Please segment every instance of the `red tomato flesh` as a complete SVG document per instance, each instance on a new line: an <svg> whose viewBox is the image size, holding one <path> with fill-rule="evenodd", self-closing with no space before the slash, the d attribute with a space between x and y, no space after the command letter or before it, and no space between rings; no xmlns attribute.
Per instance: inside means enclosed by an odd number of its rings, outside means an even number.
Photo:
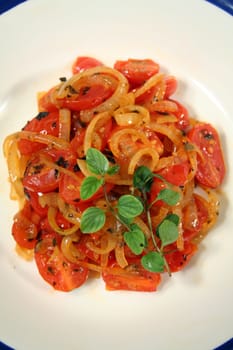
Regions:
<svg viewBox="0 0 233 350"><path fill-rule="evenodd" d="M132 89L140 86L141 85L148 79L159 71L159 66L157 63L150 59L129 59L125 61L118 61L114 64L114 68L123 74L128 80L130 84Z"/></svg>
<svg viewBox="0 0 233 350"><path fill-rule="evenodd" d="M44 280L50 284L53 288L57 290L66 292L70 291L79 287L87 280L88 276L88 269L80 266L79 264L73 263L67 260L60 249L59 244L61 240L61 236L60 236L55 233L44 233L41 238L37 244L35 250L35 260L40 274Z"/></svg>
<svg viewBox="0 0 233 350"><path fill-rule="evenodd" d="M214 188L218 187L222 182L224 178L226 170L222 151L219 137L217 132L210 124L204 123L197 123L193 128L188 134L189 139L200 149L202 156L197 154L198 163L198 167L197 171L196 178L201 184L209 187Z"/></svg>

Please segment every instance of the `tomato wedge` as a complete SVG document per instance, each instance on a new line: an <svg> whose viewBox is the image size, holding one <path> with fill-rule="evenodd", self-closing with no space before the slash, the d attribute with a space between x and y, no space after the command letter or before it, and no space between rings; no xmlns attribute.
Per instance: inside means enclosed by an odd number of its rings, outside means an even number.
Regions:
<svg viewBox="0 0 233 350"><path fill-rule="evenodd" d="M159 69L159 64L150 59L129 59L125 61L120 60L115 62L114 67L117 70L123 74L128 80L130 84L132 89L138 87L143 84L146 80L157 73L158 73Z"/></svg>
<svg viewBox="0 0 233 350"><path fill-rule="evenodd" d="M64 256L60 248L61 236L53 232L48 233L43 233L35 248L35 259L39 272L43 279L51 285L55 289L61 291L67 292L79 287L87 280L88 276L88 269L80 266L79 264L73 263L67 260Z"/></svg>
<svg viewBox="0 0 233 350"><path fill-rule="evenodd" d="M224 178L226 170L222 151L219 137L217 132L215 128L211 125L207 123L197 123L193 128L188 134L188 136L191 142L198 146L201 152L201 155L197 153L198 165L196 176L196 179L203 185L213 188L218 187L222 182Z"/></svg>

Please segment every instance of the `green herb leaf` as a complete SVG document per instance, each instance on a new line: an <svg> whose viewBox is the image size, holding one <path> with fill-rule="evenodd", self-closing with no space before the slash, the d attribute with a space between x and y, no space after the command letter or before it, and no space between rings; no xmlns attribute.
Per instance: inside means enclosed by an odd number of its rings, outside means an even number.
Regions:
<svg viewBox="0 0 233 350"><path fill-rule="evenodd" d="M117 165L114 165L108 168L107 173L109 175L113 175L117 173L119 171L120 167L120 166L116 164Z"/></svg>
<svg viewBox="0 0 233 350"><path fill-rule="evenodd" d="M160 253L153 251L150 252L142 257L141 262L142 266L147 270L151 272L163 272L164 270L164 265L165 263L164 258Z"/></svg>
<svg viewBox="0 0 233 350"><path fill-rule="evenodd" d="M168 214L165 219L168 220L172 221L173 222L178 226L180 219L178 215L174 214Z"/></svg>
<svg viewBox="0 0 233 350"><path fill-rule="evenodd" d="M102 179L103 178L99 179L93 176L87 176L83 181L81 185L80 192L80 196L82 200L85 200L93 196L97 191L103 184L104 180Z"/></svg>
<svg viewBox="0 0 233 350"><path fill-rule="evenodd" d="M168 218L165 218L159 225L157 229L157 233L160 238L162 243L162 247L163 247L170 244L174 242L178 239L178 228L176 223Z"/></svg>
<svg viewBox="0 0 233 350"><path fill-rule="evenodd" d="M81 217L81 224L80 228L83 233L91 233L95 232L99 230L104 226L106 218L104 211L99 208L95 207L88 207L83 213Z"/></svg>
<svg viewBox="0 0 233 350"><path fill-rule="evenodd" d="M149 192L151 188L153 181L153 174L149 168L145 166L139 166L135 171L133 177L133 183L134 187L138 189L142 192Z"/></svg>
<svg viewBox="0 0 233 350"><path fill-rule="evenodd" d="M89 148L86 155L86 160L88 169L94 174L99 175L105 175L107 172L109 168L109 163L107 158L98 150L94 148Z"/></svg>
<svg viewBox="0 0 233 350"><path fill-rule="evenodd" d="M141 254L144 249L144 248L146 245L146 241L144 233L139 228L124 233L124 239L126 243L131 250L135 255L137 255Z"/></svg>
<svg viewBox="0 0 233 350"><path fill-rule="evenodd" d="M157 200L162 200L169 205L173 206L174 205L178 202L180 198L180 194L178 192L168 188L163 188L159 193L156 199Z"/></svg>
<svg viewBox="0 0 233 350"><path fill-rule="evenodd" d="M117 207L120 215L127 218L132 218L137 216L141 214L142 213L144 208L143 207L142 203L139 199L134 196L130 195L122 195L119 199Z"/></svg>
<svg viewBox="0 0 233 350"><path fill-rule="evenodd" d="M130 228L133 221L134 217L125 217L119 214L119 211L117 214L117 217L120 221L122 223L126 226L129 227L130 225Z"/></svg>

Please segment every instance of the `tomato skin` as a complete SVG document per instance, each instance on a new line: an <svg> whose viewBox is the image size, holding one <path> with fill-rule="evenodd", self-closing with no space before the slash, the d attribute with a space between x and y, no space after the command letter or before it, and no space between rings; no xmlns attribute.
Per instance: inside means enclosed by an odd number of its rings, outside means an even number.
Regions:
<svg viewBox="0 0 233 350"><path fill-rule="evenodd" d="M59 101L61 108L67 108L73 111L79 111L93 108L97 106L103 102L110 97L113 93L113 89L110 88L97 83L95 86L94 84L90 86L88 91L84 93L84 92L79 94L75 99L67 98L62 99Z"/></svg>
<svg viewBox="0 0 233 350"><path fill-rule="evenodd" d="M80 56L78 57L77 57L72 66L72 73L75 74L79 73L90 68L101 66L104 64L100 61L94 58L87 56Z"/></svg>
<svg viewBox="0 0 233 350"><path fill-rule="evenodd" d="M58 188L59 180L59 175L56 169L48 167L40 158L40 154L38 153L32 158L27 166L22 182L24 187L27 190L34 192L41 192L45 193L53 191Z"/></svg>
<svg viewBox="0 0 233 350"><path fill-rule="evenodd" d="M83 205L85 209L85 202L88 206L88 203L93 201L104 196L104 192L102 187L91 197L86 200L81 200L80 197L80 189L82 182L83 181L85 177L84 176L81 172L76 172L76 179L66 174L62 174L59 185L59 191L60 195L66 203L73 204L71 205L78 206ZM114 186L113 184L108 184L107 182L106 187L107 194Z"/></svg>
<svg viewBox="0 0 233 350"><path fill-rule="evenodd" d="M158 73L159 69L159 65L157 63L150 59L129 59L125 61L116 61L114 65L114 68L123 74L128 80L130 84L132 89L133 89L140 86L141 85L152 76Z"/></svg>
<svg viewBox="0 0 233 350"><path fill-rule="evenodd" d="M29 202L35 212L42 218L46 216L47 216L48 208L46 207L44 208L40 205L39 200L39 196L37 192L30 191L26 189L25 190L25 194L28 199Z"/></svg>
<svg viewBox="0 0 233 350"><path fill-rule="evenodd" d="M59 193L62 199L67 203L74 205L80 200L80 190L81 184L84 178L84 175L80 172L78 172L74 175L76 175L76 179L66 174L62 174L61 177L59 185Z"/></svg>
<svg viewBox="0 0 233 350"><path fill-rule="evenodd" d="M190 167L189 163L185 161L186 162L184 162L167 167L158 172L164 179L174 185L179 186L184 186L185 183L187 179L189 173Z"/></svg>
<svg viewBox="0 0 233 350"><path fill-rule="evenodd" d="M173 99L170 99L168 100L174 102L177 106L177 111L171 113L174 114L177 118L178 120L176 124L177 128L181 130L186 131L188 128L190 124L189 118L189 114L187 109L179 102Z"/></svg>
<svg viewBox="0 0 233 350"><path fill-rule="evenodd" d="M27 125L22 129L26 131L39 132L45 134L54 136L58 136L59 130L59 116L58 112L51 112L44 116L45 117L40 117L40 114L27 123ZM19 150L22 155L30 155L46 147L47 145L41 143L29 141L30 140L21 139L18 143Z"/></svg>
<svg viewBox="0 0 233 350"><path fill-rule="evenodd" d="M191 142L198 146L202 154L202 158L198 153L197 156L198 163L197 168L196 179L203 185L213 188L218 187L222 182L225 176L226 170L222 151L219 137L217 131L213 127L213 126L207 123L197 123L193 128L188 134L188 136Z"/></svg>
<svg viewBox="0 0 233 350"><path fill-rule="evenodd" d="M167 76L166 78L165 76L166 91L165 89L164 99L168 99L170 96L174 94L177 88L177 81L175 77L173 76Z"/></svg>
<svg viewBox="0 0 233 350"><path fill-rule="evenodd" d="M35 248L35 259L37 266L39 272L43 279L51 285L55 289L61 291L67 292L77 288L84 284L88 277L89 272L87 268L82 267L78 264L72 263L65 258L60 248L61 236L60 236L54 232L48 233L43 233Z"/></svg>
<svg viewBox="0 0 233 350"><path fill-rule="evenodd" d="M175 93L175 92L177 88L177 81L175 77L171 76L167 76L166 78L165 76L165 91L163 99L169 99L170 96ZM156 95L157 90L157 86L155 86L145 92L141 95L136 98L135 103L138 104L143 104L141 105L148 103L152 101L154 96Z"/></svg>
<svg viewBox="0 0 233 350"><path fill-rule="evenodd" d="M132 264L132 271L127 272L121 269L116 263L112 264L111 268L107 268L107 269L103 271L102 276L106 286L106 290L122 290L144 292L154 292L157 288L161 281L161 275L158 273L153 273L145 270L141 265L137 258ZM135 266L137 267L135 271Z"/></svg>
<svg viewBox="0 0 233 350"><path fill-rule="evenodd" d="M43 95L43 96L39 98L38 107L39 105L39 110L49 111L50 112L54 112L58 111L58 109L56 105L52 102L52 98L51 97L54 92L54 91L56 88L57 87L52 87L49 91L44 94Z"/></svg>
<svg viewBox="0 0 233 350"><path fill-rule="evenodd" d="M28 202L26 202L24 208L15 215L14 220L12 227L12 234L14 239L19 245L20 246L27 249L33 249L35 246L37 240L36 240L38 233L38 221L40 218L36 215L34 213L32 208Z"/></svg>
<svg viewBox="0 0 233 350"><path fill-rule="evenodd" d="M209 219L209 212L208 208L209 204L204 198L196 194L194 194L194 200L197 218L195 216L195 222L192 221L193 207L189 208L190 202L188 205L185 209L183 213L183 223L184 231L183 235L184 239L189 241L193 239L194 237L198 235L202 228L203 224L207 222Z"/></svg>
<svg viewBox="0 0 233 350"><path fill-rule="evenodd" d="M166 253L165 256L167 262L170 268L171 272L176 272L182 270L190 261L197 251L197 246L191 242L185 241L184 244L184 249L181 251L177 250L176 244L173 244L166 247L167 252L171 251L171 253Z"/></svg>

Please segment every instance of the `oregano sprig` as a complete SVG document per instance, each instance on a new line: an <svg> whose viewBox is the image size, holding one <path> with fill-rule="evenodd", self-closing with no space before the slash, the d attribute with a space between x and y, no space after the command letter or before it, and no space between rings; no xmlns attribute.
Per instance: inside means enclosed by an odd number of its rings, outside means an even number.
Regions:
<svg viewBox="0 0 233 350"><path fill-rule="evenodd" d="M138 167L133 176L133 186L141 195L126 194L119 197L117 204L113 206L109 200L106 188L105 175L115 175L119 170L118 164L110 165L107 157L95 148L91 148L87 150L86 158L87 168L93 174L85 178L82 183L80 193L80 197L84 200L89 199L102 187L108 208L106 210L110 211L115 218L119 222L124 226L126 230L123 234L124 241L135 255L140 255L144 252L141 261L142 266L147 270L153 272L163 272L165 269L170 275L170 270L165 257L164 251L164 247L176 241L178 237L178 231L179 217L174 214L167 215L158 226L155 233L153 229L150 210L157 201L162 200L168 205L173 206L177 204L180 198L179 192L173 190L172 186L158 174L154 174L150 169L145 166ZM106 211L96 207L90 207L83 212L81 219L81 231L84 233L92 233L98 231L104 226L106 218ZM147 239L143 231L138 225L134 223L134 219L144 213L145 213L152 240L154 245L154 250L147 252ZM154 201L150 203L148 199L148 195L155 178L162 180L167 186L160 191ZM158 237L161 244L157 245Z"/></svg>

